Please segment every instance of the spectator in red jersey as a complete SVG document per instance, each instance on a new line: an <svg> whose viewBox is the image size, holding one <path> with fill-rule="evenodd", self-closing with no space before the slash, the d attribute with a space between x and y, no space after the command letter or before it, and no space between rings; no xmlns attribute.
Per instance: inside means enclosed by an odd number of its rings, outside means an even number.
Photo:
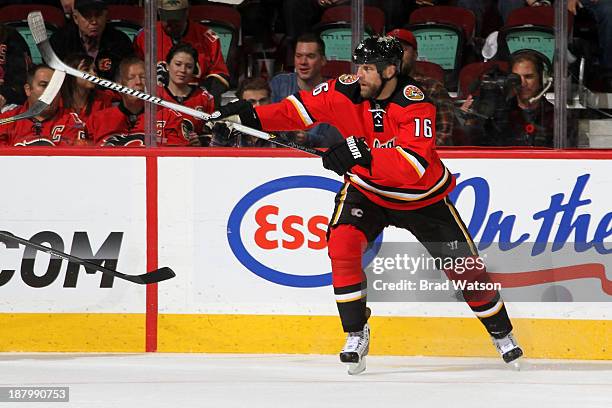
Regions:
<svg viewBox="0 0 612 408"><path fill-rule="evenodd" d="M145 146L144 101L136 97L123 94L120 104L97 112L92 115L90 122L91 133L96 145L107 146ZM156 115L156 123L157 127L156 136L157 144L161 146L186 146L190 144L190 135L183 123L183 117L173 110L158 108ZM123 60L119 67L119 83L129 88L141 91L145 91L145 69L143 61L135 57L130 57Z"/></svg>
<svg viewBox="0 0 612 408"><path fill-rule="evenodd" d="M88 144L87 135L87 129L76 113L67 112L59 108L59 98L56 97L48 108L39 115L33 118L21 120L10 124L0 125L0 144L15 146L61 146L84 145ZM24 105L4 113L0 117L11 117L26 111L41 97L53 74L53 70L45 65L37 65L29 70L24 88L27 99Z"/></svg>
<svg viewBox="0 0 612 408"><path fill-rule="evenodd" d="M71 76L66 76L61 89L62 107L69 111L77 113L83 122L88 123L92 114L98 111L112 106L112 102L115 97L112 91L97 89L95 84L89 81ZM73 54L64 61L67 65L93 75L97 75L94 64L94 59L88 55L84 54Z"/></svg>
<svg viewBox="0 0 612 408"><path fill-rule="evenodd" d="M177 103L203 112L210 113L214 110L214 101L213 97L207 90L203 89L196 85L192 84L198 58L197 50L190 45L185 43L179 43L171 48L166 58L166 64L168 68L169 78L168 85L158 87L157 96L167 100L173 100ZM202 135L204 122L200 119L184 115L184 125L197 135Z"/></svg>
<svg viewBox="0 0 612 408"><path fill-rule="evenodd" d="M221 42L213 30L195 21L188 21L188 10L189 4L188 0L159 0L159 15L161 21L157 23L157 44L158 82L167 86L168 76L165 58L172 46L182 42L192 45L198 52L198 58L194 74L197 82L205 87L214 97L216 107L221 103L221 94L229 88L229 73L221 52ZM136 53L140 58L144 58L145 39L143 30L134 40L134 45Z"/></svg>

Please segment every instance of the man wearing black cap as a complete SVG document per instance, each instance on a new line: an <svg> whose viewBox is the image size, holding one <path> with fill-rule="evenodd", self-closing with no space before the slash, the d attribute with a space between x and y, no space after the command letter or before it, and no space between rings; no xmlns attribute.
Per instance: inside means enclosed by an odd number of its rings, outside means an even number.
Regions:
<svg viewBox="0 0 612 408"><path fill-rule="evenodd" d="M98 75L104 78L114 80L115 72L122 58L133 54L133 49L129 37L120 31L111 27L106 27L107 17L107 8L105 0L75 0L71 23L61 30L53 34L50 40L52 46L58 56L62 59L73 53L84 53L93 57Z"/></svg>

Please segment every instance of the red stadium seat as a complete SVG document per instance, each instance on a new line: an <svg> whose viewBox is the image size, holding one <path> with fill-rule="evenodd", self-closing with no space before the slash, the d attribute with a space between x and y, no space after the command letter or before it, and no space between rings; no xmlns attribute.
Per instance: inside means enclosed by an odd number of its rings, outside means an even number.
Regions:
<svg viewBox="0 0 612 408"><path fill-rule="evenodd" d="M239 12L232 6L219 4L220 5L210 4L204 5L191 5L189 9L189 15L190 19L202 22L223 22L232 26L236 31L240 30L241 24L241 17Z"/></svg>
<svg viewBox="0 0 612 408"><path fill-rule="evenodd" d="M143 7L128 5L108 5L107 24L125 33L133 41L139 31L143 28L144 22L144 9Z"/></svg>
<svg viewBox="0 0 612 408"><path fill-rule="evenodd" d="M528 25L540 26L553 28L555 22L554 11L554 7L541 6L543 7L522 7L514 10L510 13L506 22L505 27L510 27ZM568 13L568 23L569 31L571 31L573 24L573 13Z"/></svg>
<svg viewBox="0 0 612 408"><path fill-rule="evenodd" d="M415 10L410 14L409 23L411 24L428 23L437 23L453 25L463 30L464 35L467 42L470 43L473 38L475 33L476 19L472 11L466 9L461 7L447 6L433 6L429 7L423 7Z"/></svg>
<svg viewBox="0 0 612 408"><path fill-rule="evenodd" d="M432 78L444 83L445 79L445 74L443 68L438 64L426 61L417 61L415 67L416 71L424 76Z"/></svg>
<svg viewBox="0 0 612 408"><path fill-rule="evenodd" d="M0 7L0 23L27 21L28 14L33 11L40 11L42 14L47 25L52 25L57 28L63 27L65 23L65 17L63 12L60 8L48 5L40 4L13 4Z"/></svg>
<svg viewBox="0 0 612 408"><path fill-rule="evenodd" d="M130 5L113 5L109 4L107 7L108 11L107 19L110 21L124 21L143 27L144 23L144 8L142 7Z"/></svg>
<svg viewBox="0 0 612 408"><path fill-rule="evenodd" d="M371 6L364 6L364 19L365 25L369 26L372 31L377 34L384 34L385 20L384 12L377 7ZM346 22L350 23L352 10L350 6L334 6L336 7L331 7L325 10L320 20L320 24L342 22Z"/></svg>
<svg viewBox="0 0 612 408"><path fill-rule="evenodd" d="M321 73L324 78L336 78L343 74L351 73L351 62L349 61L329 60L331 61L327 61L326 65L322 68Z"/></svg>
<svg viewBox="0 0 612 408"><path fill-rule="evenodd" d="M508 62L502 61L488 61L486 62L479 62L468 64L462 68L459 75L458 92L458 98L466 98L470 92L469 91L470 86L477 80L480 79L483 74L495 66L499 67L502 72L509 72L509 66Z"/></svg>

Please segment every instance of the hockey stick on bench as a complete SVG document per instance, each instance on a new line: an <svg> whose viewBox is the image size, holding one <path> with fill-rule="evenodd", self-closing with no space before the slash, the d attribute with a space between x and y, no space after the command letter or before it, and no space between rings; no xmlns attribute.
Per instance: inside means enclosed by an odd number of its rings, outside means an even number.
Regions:
<svg viewBox="0 0 612 408"><path fill-rule="evenodd" d="M56 70L63 71L69 75L84 79L103 87L138 98L151 103L183 113L205 121L210 121L211 117L209 114L147 94L90 74L71 67L62 62L53 50L48 39L43 17L39 10L28 14L28 24L33 37L44 60L50 67ZM243 125L221 120L220 122L226 123L229 127L241 132L276 144L281 146L300 150L313 155L319 156L323 155L320 151L285 140L280 140L275 136L269 133L250 128Z"/></svg>
<svg viewBox="0 0 612 408"><path fill-rule="evenodd" d="M66 74L60 70L55 70L41 97L25 112L11 117L0 119L0 125L12 123L22 119L26 119L35 117L39 115L43 112L50 106L60 89Z"/></svg>
<svg viewBox="0 0 612 408"><path fill-rule="evenodd" d="M174 271L168 267L163 267L147 273L139 275L128 275L105 267L84 259L71 255L62 252L51 248L14 235L4 231L0 231L0 236L6 239L15 241L25 246L44 252L71 262L79 264L85 267L94 269L106 274L138 284L148 284L155 283L169 279L175 276Z"/></svg>

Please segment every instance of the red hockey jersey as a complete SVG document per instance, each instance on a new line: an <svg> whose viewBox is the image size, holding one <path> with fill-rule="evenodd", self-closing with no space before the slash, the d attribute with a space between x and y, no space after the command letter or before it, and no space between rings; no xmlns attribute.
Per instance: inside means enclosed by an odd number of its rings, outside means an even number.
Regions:
<svg viewBox="0 0 612 408"><path fill-rule="evenodd" d="M134 147L145 146L144 109L137 114L132 114L121 104L97 112L91 117L89 128L95 145L106 146L129 146ZM156 114L157 124L157 144L165 146L189 146L189 132L184 127L182 121L183 117L178 113L169 109L158 109Z"/></svg>
<svg viewBox="0 0 612 408"><path fill-rule="evenodd" d="M186 33L180 40L193 46L198 52L197 72L196 76L201 84L208 76L216 76L224 83L229 86L229 72L222 55L221 48L221 43L218 37L213 30L195 21L190 21ZM157 61L165 61L169 51L174 44L171 38L162 28L161 22L157 22ZM144 50L145 46L144 37L144 29L137 36L134 41L135 54L140 58L144 60Z"/></svg>
<svg viewBox="0 0 612 408"><path fill-rule="evenodd" d="M301 91L276 104L260 106L255 108L264 129L274 131L308 129L320 122L328 123L336 127L345 138L349 136L364 137L370 149L373 157L370 169L355 165L344 179L362 192L372 201L386 208L401 209L420 208L440 200L451 191L455 183L454 177L442 163L435 149L435 124L436 110L413 79L400 76L396 88L391 97L384 101L364 99L360 96L360 87L357 76L346 74L337 79L322 83L311 91Z"/></svg>
<svg viewBox="0 0 612 408"><path fill-rule="evenodd" d="M157 91L156 95L161 98L167 100L173 100L177 103L206 113L212 113L214 110L214 98L209 92L202 88L196 86L192 86L192 90L190 94L185 97L176 97L165 87L157 87ZM203 133L204 121L182 113L183 116L184 126L187 126L198 135Z"/></svg>
<svg viewBox="0 0 612 408"><path fill-rule="evenodd" d="M94 89L94 95L92 105L88 114L86 108L82 109L78 112L70 108L64 108L68 111L77 113L79 117L83 122L87 124L90 120L91 116L98 111L111 107L114 101L120 100L120 96L116 93L112 91L108 90L104 90ZM60 106L63 106L63 101L60 101Z"/></svg>
<svg viewBox="0 0 612 408"><path fill-rule="evenodd" d="M80 119L78 115L74 113L59 109L57 113L51 118L41 121L33 118L20 120L16 122L3 125L0 125L0 145L17 146L78 146L90 144L88 138L88 134L86 126ZM24 112L29 108L27 103L15 109L10 110L0 115L0 118L11 117Z"/></svg>

